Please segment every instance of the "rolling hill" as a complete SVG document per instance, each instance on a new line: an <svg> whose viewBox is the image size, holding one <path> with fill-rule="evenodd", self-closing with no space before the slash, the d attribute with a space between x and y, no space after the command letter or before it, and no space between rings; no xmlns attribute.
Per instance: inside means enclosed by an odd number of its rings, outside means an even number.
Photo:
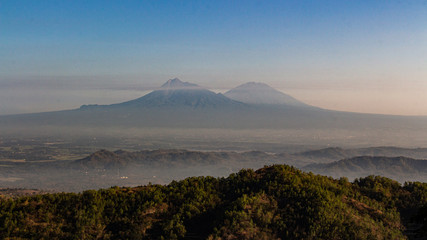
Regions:
<svg viewBox="0 0 427 240"><path fill-rule="evenodd" d="M423 159L427 159L427 148L406 148L387 146L383 146L379 147L357 148L347 149L339 147L332 147L301 152L295 153L292 155L298 158L303 158L308 161L323 162L330 162L360 156L367 156L396 157L400 157L402 156L410 158Z"/></svg>
<svg viewBox="0 0 427 240"><path fill-rule="evenodd" d="M103 169L108 170L120 168L122 169L139 167L148 168L161 168L166 169L175 167L180 168L200 166L209 166L220 165L228 167L232 167L241 164L250 167L283 162L285 160L276 155L257 151L239 153L235 152L207 152L169 149L161 150L150 150L131 152L119 150L113 152L105 150L98 151L85 158L74 161L64 166L64 168L69 167L76 169Z"/></svg>
<svg viewBox="0 0 427 240"><path fill-rule="evenodd" d="M344 176L350 179L372 175L379 175L392 178L401 182L410 181L416 181L427 182L427 160L419 160L403 157L361 156L329 163L321 164L311 164L301 168L306 171L311 171L318 174L326 175L338 178Z"/></svg>
<svg viewBox="0 0 427 240"><path fill-rule="evenodd" d="M372 175L378 175L392 177L400 182L411 181L420 181L427 182L427 160L417 160L407 157L362 156L348 158L338 161L333 158L340 155L306 155L315 151L296 153L279 153L275 154L258 151L241 152L199 151L172 149L158 149L160 150L127 151L119 150L115 151L99 150L83 158L76 160L42 161L0 161L0 187L53 189L59 191L80 191L93 188L101 188L116 185L134 186L150 182L155 183L167 183L174 180L196 175L225 176L242 168L251 168L256 169L266 165L279 164L287 164L305 170L338 178L345 177L352 179ZM399 153L399 148L389 148L393 150L387 154ZM340 149L343 151L363 151L359 149ZM329 152L331 148L318 150L322 153ZM410 149L401 149L400 153L406 152L410 154ZM379 147L384 154L387 147ZM376 152L374 147L369 151ZM421 149L413 149L415 153Z"/></svg>

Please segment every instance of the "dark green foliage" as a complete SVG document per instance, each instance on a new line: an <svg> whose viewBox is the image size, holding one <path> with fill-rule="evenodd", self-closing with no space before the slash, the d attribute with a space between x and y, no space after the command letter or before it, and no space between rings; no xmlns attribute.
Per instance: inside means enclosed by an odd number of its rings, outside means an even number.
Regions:
<svg viewBox="0 0 427 240"><path fill-rule="evenodd" d="M185 238L192 239L405 239L408 231L405 226L412 223L411 236L421 236L426 229L427 184L418 182L401 185L391 179L371 176L359 179L351 184L345 177L338 180L301 171L287 165L276 165L254 171L250 169L231 174L228 178L193 177L164 186L154 185L132 188L113 188L95 191L91 190L78 194L70 193L48 194L14 199L4 199L0 201L0 239L181 239Z"/></svg>

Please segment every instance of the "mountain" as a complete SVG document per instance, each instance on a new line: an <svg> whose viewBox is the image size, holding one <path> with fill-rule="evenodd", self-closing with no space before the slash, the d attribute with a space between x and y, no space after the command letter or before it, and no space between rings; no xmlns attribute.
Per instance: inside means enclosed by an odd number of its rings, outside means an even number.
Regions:
<svg viewBox="0 0 427 240"><path fill-rule="evenodd" d="M318 174L327 175L338 178L344 176L350 179L371 175L379 175L387 177L391 177L396 180L403 182L408 181L418 181L427 182L427 160L420 160L404 157L391 157L369 156L361 156L329 163L321 164L311 164L301 168L306 171L311 171Z"/></svg>
<svg viewBox="0 0 427 240"><path fill-rule="evenodd" d="M111 108L147 108L151 109L168 108L175 108L209 109L221 108L223 109L235 107L243 107L245 104L235 101L224 96L223 94L219 93L218 94L194 84L186 82L183 82L177 78L169 80L158 89L146 95L134 100L108 106Z"/></svg>
<svg viewBox="0 0 427 240"><path fill-rule="evenodd" d="M369 177L360 179L352 183L344 179L335 180L327 177L303 172L287 165L275 165L256 170L244 169L223 178L205 177L191 177L165 185L151 184L134 187L111 187L107 189L90 190L79 193L57 193L10 199L0 201L1 239L409 239L419 240L427 238L427 183L408 183L403 186L391 179L380 177Z"/></svg>
<svg viewBox="0 0 427 240"><path fill-rule="evenodd" d="M252 104L282 105L302 107L308 107L310 106L292 97L273 88L268 85L263 83L253 82L248 82L232 89L226 92L224 95L231 99L242 102Z"/></svg>
<svg viewBox="0 0 427 240"><path fill-rule="evenodd" d="M261 84L250 84L243 88L255 90L252 94L256 100L252 100L245 103L232 99L222 94L218 94L192 83L184 82L175 78L168 81L158 89L137 99L110 105L84 105L77 109L52 112L41 113L0 116L0 133L16 135L17 130L20 133L44 133L51 129L54 133L62 131L75 133L79 132L83 134L82 128L89 129L100 128L104 131L115 128L176 128L245 129L295 129L312 131L315 129L329 132L329 129L357 130L357 134L363 135L361 130L372 135L373 131L381 130L385 133L390 134L396 131L412 131L423 136L417 136L422 141L426 139L423 133L427 133L427 117L390 116L386 115L352 113L327 110L308 106L282 93ZM376 134L373 137L383 140L380 135ZM265 104L274 102L282 104ZM229 91L228 95L237 91ZM245 90L247 95L251 91ZM411 139L415 139L412 134Z"/></svg>

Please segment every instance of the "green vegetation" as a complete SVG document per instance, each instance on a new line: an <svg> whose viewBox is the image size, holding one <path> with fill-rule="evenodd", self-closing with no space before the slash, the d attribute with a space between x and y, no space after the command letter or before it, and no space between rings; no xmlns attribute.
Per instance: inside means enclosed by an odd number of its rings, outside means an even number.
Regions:
<svg viewBox="0 0 427 240"><path fill-rule="evenodd" d="M242 170L225 178L201 177L193 177L180 181L175 181L166 186L154 185L132 188L122 188L116 187L96 191L91 190L80 193L63 193L39 195L14 199L1 199L0 204L0 239L193 239L403 239L420 237L426 234L427 183L407 183L402 186L397 182L387 178L371 176L359 179L352 183L345 178L335 179L303 172L287 165L276 165L257 170Z"/></svg>

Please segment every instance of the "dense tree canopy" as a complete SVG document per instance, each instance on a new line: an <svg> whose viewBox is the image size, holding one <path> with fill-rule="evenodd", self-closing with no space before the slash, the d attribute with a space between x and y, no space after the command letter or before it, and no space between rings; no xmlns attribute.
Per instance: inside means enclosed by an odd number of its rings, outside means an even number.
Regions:
<svg viewBox="0 0 427 240"><path fill-rule="evenodd" d="M0 204L0 238L5 239L178 239L186 238L191 239L400 239L420 237L427 233L427 183L414 182L402 185L388 178L371 176L359 179L352 183L345 178L335 179L303 172L287 165L275 165L257 170L245 169L226 178L200 177L193 177L180 181L175 181L167 185L150 185L132 188L122 188L116 187L96 191L91 190L80 193L64 193L48 194L12 199L1 199Z"/></svg>

